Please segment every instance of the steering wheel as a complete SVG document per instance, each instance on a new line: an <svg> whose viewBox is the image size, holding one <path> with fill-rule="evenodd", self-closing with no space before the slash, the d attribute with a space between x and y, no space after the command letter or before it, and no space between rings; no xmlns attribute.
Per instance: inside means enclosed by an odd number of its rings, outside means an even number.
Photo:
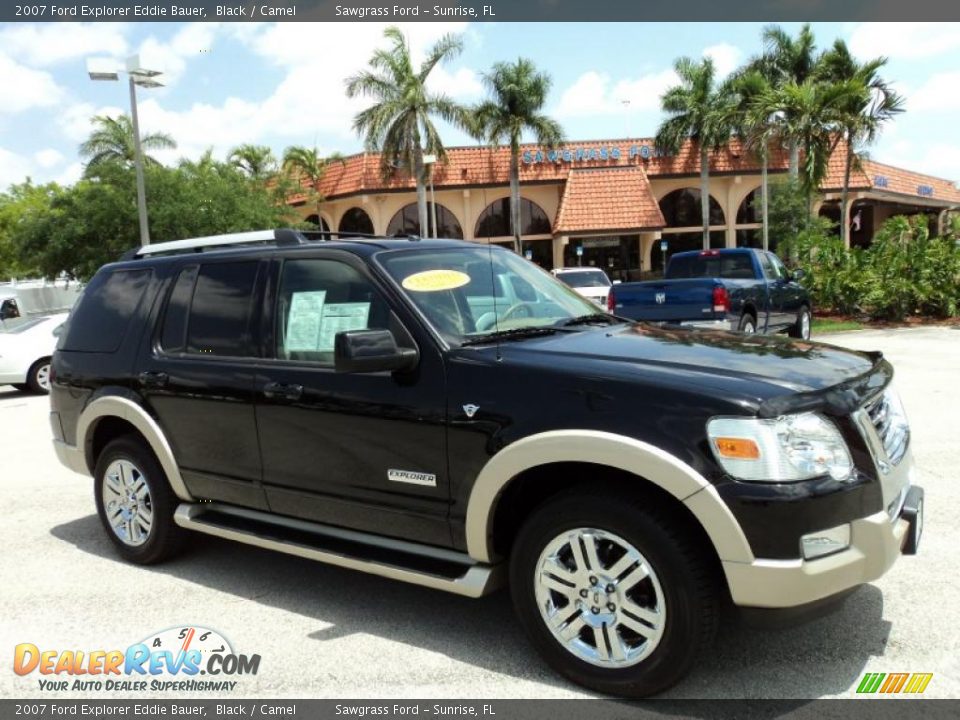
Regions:
<svg viewBox="0 0 960 720"><path fill-rule="evenodd" d="M493 312L486 313L479 318L476 324L478 331L483 332L487 331L497 323L506 321L515 317L528 318L534 317L533 311L529 302L525 302L521 301L516 303L503 312L499 317Z"/></svg>

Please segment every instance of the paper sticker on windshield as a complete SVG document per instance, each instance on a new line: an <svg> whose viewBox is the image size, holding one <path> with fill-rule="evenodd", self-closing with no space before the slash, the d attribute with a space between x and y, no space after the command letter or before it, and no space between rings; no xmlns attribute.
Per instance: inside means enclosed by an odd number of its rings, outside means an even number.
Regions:
<svg viewBox="0 0 960 720"><path fill-rule="evenodd" d="M416 292L432 292L455 289L468 284L471 280L470 275L454 270L429 270L407 276L401 283L405 289Z"/></svg>

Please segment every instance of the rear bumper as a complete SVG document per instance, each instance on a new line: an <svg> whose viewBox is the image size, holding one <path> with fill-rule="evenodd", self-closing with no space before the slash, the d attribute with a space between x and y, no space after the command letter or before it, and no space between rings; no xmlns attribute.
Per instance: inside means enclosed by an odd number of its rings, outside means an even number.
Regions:
<svg viewBox="0 0 960 720"><path fill-rule="evenodd" d="M915 554L918 534L918 505L924 501L922 488L912 487L900 512L894 521L885 511L851 522L851 544L847 549L832 555L812 560L773 560L757 559L750 563L722 562L733 602L737 606L755 608L791 608L816 603L844 593L857 586L878 579L890 568L901 554Z"/></svg>
<svg viewBox="0 0 960 720"><path fill-rule="evenodd" d="M717 330L728 331L737 329L732 321L725 319L721 320L686 321L678 324L682 327L694 329Z"/></svg>
<svg viewBox="0 0 960 720"><path fill-rule="evenodd" d="M52 442L57 457L61 464L73 471L85 475L90 475L83 452L75 446L66 443L55 438Z"/></svg>

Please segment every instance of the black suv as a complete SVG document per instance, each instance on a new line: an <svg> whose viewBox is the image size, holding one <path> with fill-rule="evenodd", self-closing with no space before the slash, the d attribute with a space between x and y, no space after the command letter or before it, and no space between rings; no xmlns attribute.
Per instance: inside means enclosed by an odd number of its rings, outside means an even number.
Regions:
<svg viewBox="0 0 960 720"><path fill-rule="evenodd" d="M648 326L611 316L526 260L506 250L467 242L385 238L320 241L289 229L156 244L135 251L98 271L72 313L54 356L51 423L57 455L70 469L93 476L96 509L120 555L143 565L164 559L188 544L191 530L473 597L487 594L508 580L516 610L535 647L564 677L604 693L638 697L662 690L681 678L712 639L725 606L759 615L806 615L881 576L901 553L914 554L922 525L922 490L911 483L910 430L892 383L892 367L881 357L804 341Z"/></svg>

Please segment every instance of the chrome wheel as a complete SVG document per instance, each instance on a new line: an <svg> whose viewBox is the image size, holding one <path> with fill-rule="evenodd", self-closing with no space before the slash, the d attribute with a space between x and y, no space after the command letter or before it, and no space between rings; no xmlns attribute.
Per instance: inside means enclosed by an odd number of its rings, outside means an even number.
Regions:
<svg viewBox="0 0 960 720"><path fill-rule="evenodd" d="M800 321L800 334L802 339L810 339L811 335L811 321L809 312L805 311L802 311Z"/></svg>
<svg viewBox="0 0 960 720"><path fill-rule="evenodd" d="M107 468L102 485L102 498L104 511L107 523L114 533L126 546L137 547L146 542L149 538L153 521L153 506L149 488L144 475L131 461L122 459L113 461Z"/></svg>
<svg viewBox="0 0 960 720"><path fill-rule="evenodd" d="M49 362L41 365L35 370L34 377L36 383L43 391L48 392L50 391L50 364Z"/></svg>
<svg viewBox="0 0 960 720"><path fill-rule="evenodd" d="M574 656L596 666L615 668L633 666L648 657L659 644L665 627L666 606L663 592L657 575L647 560L633 545L613 533L591 528L578 528L563 533L548 543L538 559L534 581L536 598L541 617L557 641Z"/></svg>

